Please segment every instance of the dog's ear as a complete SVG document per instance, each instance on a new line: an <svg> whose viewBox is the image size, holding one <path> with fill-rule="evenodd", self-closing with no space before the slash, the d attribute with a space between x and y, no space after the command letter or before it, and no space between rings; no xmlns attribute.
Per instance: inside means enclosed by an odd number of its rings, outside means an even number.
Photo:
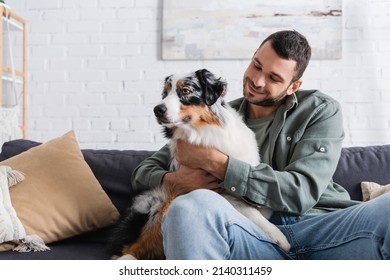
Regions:
<svg viewBox="0 0 390 280"><path fill-rule="evenodd" d="M195 72L196 76L199 81L200 85L202 89L202 96L206 104L209 106L213 105L218 99L219 97L224 96L226 91L227 83L219 78L215 77L211 72L206 69L202 69Z"/></svg>
<svg viewBox="0 0 390 280"><path fill-rule="evenodd" d="M164 84L163 89L162 96L163 100L168 94L172 88L172 76L174 75L169 75L171 76L167 76L164 80Z"/></svg>

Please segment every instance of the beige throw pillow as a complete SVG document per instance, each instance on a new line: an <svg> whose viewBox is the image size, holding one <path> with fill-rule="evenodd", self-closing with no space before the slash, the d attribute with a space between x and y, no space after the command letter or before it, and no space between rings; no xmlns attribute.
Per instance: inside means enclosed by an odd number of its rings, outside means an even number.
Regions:
<svg viewBox="0 0 390 280"><path fill-rule="evenodd" d="M0 165L6 165L25 174L24 181L10 189L10 194L13 206L28 235L35 234L41 237L45 243L53 242L113 224L119 217L119 213L95 177L85 160L78 145L74 132L71 131L61 137L55 139L1 162Z"/></svg>
<svg viewBox="0 0 390 280"><path fill-rule="evenodd" d="M385 193L390 192L390 184L385 185L381 185L374 182L368 182L365 181L361 182L361 187L362 191L363 201L366 201L371 200Z"/></svg>

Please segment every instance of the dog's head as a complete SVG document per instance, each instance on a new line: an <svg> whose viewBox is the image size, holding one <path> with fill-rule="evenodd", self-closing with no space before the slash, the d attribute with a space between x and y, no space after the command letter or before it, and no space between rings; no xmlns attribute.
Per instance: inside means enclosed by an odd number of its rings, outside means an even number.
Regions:
<svg viewBox="0 0 390 280"><path fill-rule="evenodd" d="M157 119L158 123L166 128L165 133L167 137L171 137L170 133L174 128L187 126L196 127L207 125L221 125L221 119L218 114L218 104L223 103L222 98L225 94L227 85L226 82L216 77L206 69L202 69L184 76L173 75L166 77L162 95L163 99L161 103L154 107L154 113Z"/></svg>

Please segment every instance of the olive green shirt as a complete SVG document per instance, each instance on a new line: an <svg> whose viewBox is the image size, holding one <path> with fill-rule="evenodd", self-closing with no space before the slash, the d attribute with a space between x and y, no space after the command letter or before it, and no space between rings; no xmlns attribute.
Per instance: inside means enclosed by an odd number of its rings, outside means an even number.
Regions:
<svg viewBox="0 0 390 280"><path fill-rule="evenodd" d="M316 213L343 208L359 203L351 200L346 190L332 181L332 177L335 171L340 155L344 136L342 112L339 103L332 98L316 90L303 90L287 97L285 103L278 108L274 115L274 119L270 122L267 155L267 160L254 167L230 156L224 182L220 185L227 190L235 193L257 204L269 207L275 211L286 212L294 214ZM136 190L158 186L167 170L171 159L168 146L166 145L152 156L141 163L134 171L132 178L132 186ZM246 113L247 102L241 98L231 102L230 105L245 117ZM249 127L254 128L253 122Z"/></svg>
<svg viewBox="0 0 390 280"><path fill-rule="evenodd" d="M261 162L271 164L272 161L270 155L270 147L269 143L271 128L275 113L273 113L268 116L264 117L260 119L247 119L246 117L245 121L246 125L253 131L254 131L256 139L260 153L261 158Z"/></svg>

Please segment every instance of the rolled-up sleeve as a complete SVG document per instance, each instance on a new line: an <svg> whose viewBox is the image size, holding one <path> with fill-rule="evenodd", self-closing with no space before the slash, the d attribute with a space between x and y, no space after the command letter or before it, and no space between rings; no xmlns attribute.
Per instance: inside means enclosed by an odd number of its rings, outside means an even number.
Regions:
<svg viewBox="0 0 390 280"><path fill-rule="evenodd" d="M132 179L131 183L134 191L139 191L143 189L147 189L155 187L160 185L164 176L168 171L171 159L169 147L170 146L166 145L164 147L155 153L150 157L146 159L135 168L132 174Z"/></svg>

